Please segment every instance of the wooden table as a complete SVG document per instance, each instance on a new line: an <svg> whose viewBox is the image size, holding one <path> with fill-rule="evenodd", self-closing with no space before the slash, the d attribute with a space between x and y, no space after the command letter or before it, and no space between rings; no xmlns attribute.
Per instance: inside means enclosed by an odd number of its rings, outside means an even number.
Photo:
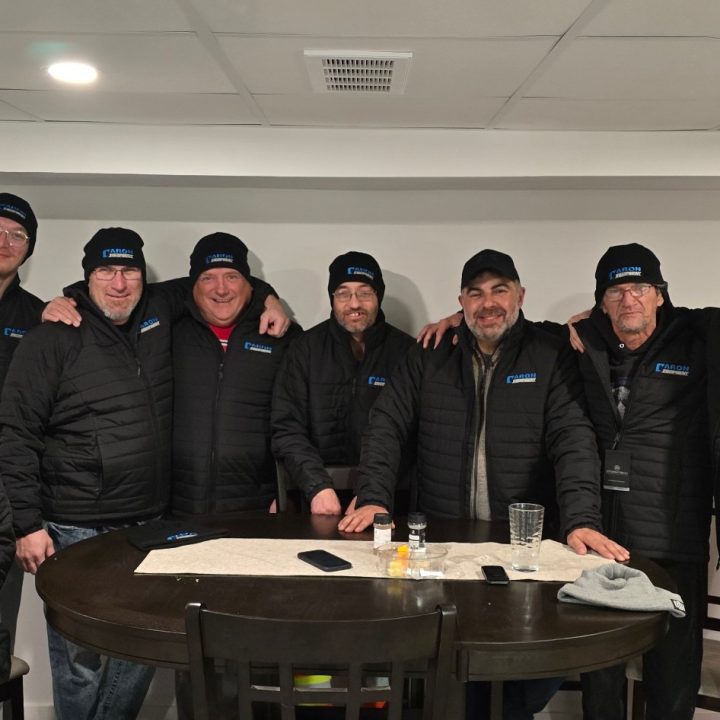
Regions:
<svg viewBox="0 0 720 720"><path fill-rule="evenodd" d="M492 587L481 581L424 581L331 577L134 576L133 572L145 555L128 543L122 530L77 543L43 562L36 577L36 588L44 603L48 622L68 639L102 653L154 665L185 669L187 665L183 608L189 601L201 601L214 610L272 617L341 619L392 617L428 611L445 602L457 605L458 621L456 677L462 681L553 677L610 666L642 653L657 643L667 629L667 613L622 612L560 603L555 599L560 583L525 581ZM234 537L263 537L368 540L371 534L342 535L336 531L336 518L301 515L270 515L262 514L202 521L228 528ZM428 529L428 542L462 542L507 541L507 529L479 521L431 520ZM668 577L653 563L634 557L633 565L649 574L654 583L667 586ZM407 536L402 525L397 532L398 539Z"/></svg>

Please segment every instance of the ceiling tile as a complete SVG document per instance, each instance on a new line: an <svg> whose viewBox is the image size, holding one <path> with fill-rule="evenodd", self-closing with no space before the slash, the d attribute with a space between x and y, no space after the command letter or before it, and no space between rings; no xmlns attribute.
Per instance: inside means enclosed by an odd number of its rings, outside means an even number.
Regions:
<svg viewBox="0 0 720 720"><path fill-rule="evenodd" d="M632 0L612 0L607 7L583 28L582 34L589 36L711 36L720 37L720 3L716 0Z"/></svg>
<svg viewBox="0 0 720 720"><path fill-rule="evenodd" d="M100 77L96 86L99 90L148 92L155 91L178 92L226 92L235 90L193 34L67 35L57 34L50 37L40 34L17 33L4 36L0 48L0 87L10 89L55 89L59 85L46 74L47 65L59 60L80 60L94 64L99 69Z"/></svg>
<svg viewBox="0 0 720 720"><path fill-rule="evenodd" d="M495 128L500 129L531 130L646 131L681 130L706 130L720 125L720 101L575 100L548 98L527 98L519 101Z"/></svg>
<svg viewBox="0 0 720 720"><path fill-rule="evenodd" d="M270 123L276 125L367 127L440 127L483 128L504 103L507 98L451 98L438 102L433 98L411 98L399 96L373 96L344 96L330 95L308 96L270 95L255 96L256 101Z"/></svg>
<svg viewBox="0 0 720 720"><path fill-rule="evenodd" d="M720 40L694 39L581 38L576 41L551 64L544 73L528 90L527 95L534 97L558 97L582 99L720 99L720 85L717 81L720 71Z"/></svg>
<svg viewBox="0 0 720 720"><path fill-rule="evenodd" d="M179 31L191 29L175 0L123 0L119 3L115 0L22 0L5 2L2 9L2 32L19 31L64 33L101 32L111 31L117 33L128 31Z"/></svg>
<svg viewBox="0 0 720 720"><path fill-rule="evenodd" d="M44 120L53 121L84 121L93 122L184 125L219 124L258 124L257 120L248 109L246 103L237 95L190 94L86 93L55 91L0 91L0 99Z"/></svg>
<svg viewBox="0 0 720 720"><path fill-rule="evenodd" d="M512 93L550 49L554 41L548 38L512 40L423 40L403 41L379 39L348 42L330 38L244 38L236 36L220 37L221 45L253 94L303 94L311 90L303 56L303 49L412 51L413 55L405 95L417 97L435 95L439 97L478 96L507 96Z"/></svg>
<svg viewBox="0 0 720 720"><path fill-rule="evenodd" d="M249 34L280 34L329 35L339 37L474 37L561 35L588 5L590 0L465 0L392 0L368 0L350 3L333 0L315 0L311 4L288 0L261 0L229 2L225 0L194 0L196 6L214 31Z"/></svg>
<svg viewBox="0 0 720 720"><path fill-rule="evenodd" d="M0 121L30 121L38 119L16 107L11 104L2 101L2 95L0 92Z"/></svg>

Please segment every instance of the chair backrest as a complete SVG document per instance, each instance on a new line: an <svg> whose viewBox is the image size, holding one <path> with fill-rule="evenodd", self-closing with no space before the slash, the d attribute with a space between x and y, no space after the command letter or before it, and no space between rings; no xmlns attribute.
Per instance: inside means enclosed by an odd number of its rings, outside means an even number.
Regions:
<svg viewBox="0 0 720 720"><path fill-rule="evenodd" d="M278 620L214 612L197 603L186 606L186 624L195 720L217 720L224 717L216 669L218 660L225 663L223 685L227 688L229 674L235 678L237 697L234 707L241 718L253 718L253 701L280 705L282 720L295 720L295 707L315 704L344 706L346 720L357 720L361 706L367 703L387 702L389 720L399 720L401 716L404 679L409 676L425 679L423 720L442 719L447 686L453 667L453 647L455 635L456 613L454 606L440 607L434 612L415 616L375 620L337 621ZM334 688L295 686L294 674L316 674L323 671L332 674ZM388 677L390 683L367 683L367 678Z"/></svg>
<svg viewBox="0 0 720 720"><path fill-rule="evenodd" d="M286 511L288 502L288 491L297 488L282 461L276 460L277 487L278 491L277 506L278 512L282 512ZM354 483L355 467L342 465L334 466L329 465L324 468L329 474L335 488L339 490L354 490Z"/></svg>

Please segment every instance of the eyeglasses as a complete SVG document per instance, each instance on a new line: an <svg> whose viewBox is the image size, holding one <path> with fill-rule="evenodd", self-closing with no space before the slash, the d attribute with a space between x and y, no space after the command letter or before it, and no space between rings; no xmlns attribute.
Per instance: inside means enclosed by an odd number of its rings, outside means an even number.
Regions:
<svg viewBox="0 0 720 720"><path fill-rule="evenodd" d="M622 288L618 286L613 286L606 289L604 295L607 300L612 301L616 301L620 300L629 292L631 296L636 299L646 295L652 288L656 288L656 286L648 283L643 283L639 284L634 284L627 288Z"/></svg>
<svg viewBox="0 0 720 720"><path fill-rule="evenodd" d="M337 301L342 303L349 302L353 295L361 302L371 301L375 297L376 293L373 289L359 290L354 292L346 289L342 289L333 293L333 296Z"/></svg>
<svg viewBox="0 0 720 720"><path fill-rule="evenodd" d="M119 272L126 281L135 281L140 279L142 275L142 271L138 268L126 267L121 268L99 267L93 273L96 278L101 281L112 281Z"/></svg>
<svg viewBox="0 0 720 720"><path fill-rule="evenodd" d="M0 238L4 234L10 247L23 247L29 242L29 236L24 231L15 229L8 229L0 228Z"/></svg>

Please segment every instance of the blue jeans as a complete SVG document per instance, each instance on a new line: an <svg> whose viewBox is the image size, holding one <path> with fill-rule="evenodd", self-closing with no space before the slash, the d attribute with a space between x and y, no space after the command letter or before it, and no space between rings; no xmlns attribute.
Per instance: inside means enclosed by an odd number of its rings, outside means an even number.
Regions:
<svg viewBox="0 0 720 720"><path fill-rule="evenodd" d="M47 629L55 711L57 720L134 720L139 713L154 673L154 667L139 664L104 656L68 641L48 625ZM47 529L56 551L85 539L93 537L116 528L107 526L92 528L85 528L48 523Z"/></svg>

